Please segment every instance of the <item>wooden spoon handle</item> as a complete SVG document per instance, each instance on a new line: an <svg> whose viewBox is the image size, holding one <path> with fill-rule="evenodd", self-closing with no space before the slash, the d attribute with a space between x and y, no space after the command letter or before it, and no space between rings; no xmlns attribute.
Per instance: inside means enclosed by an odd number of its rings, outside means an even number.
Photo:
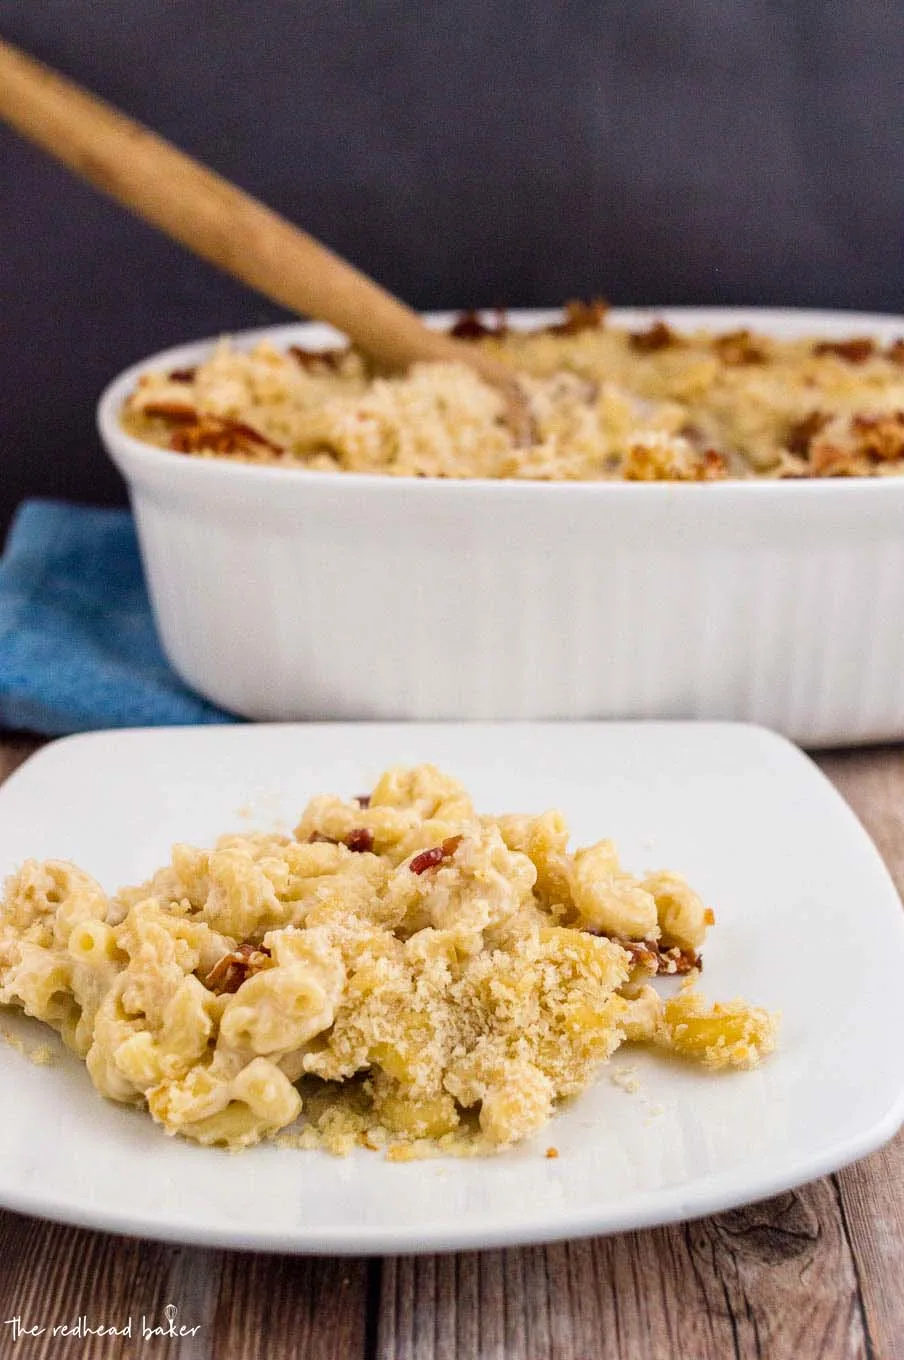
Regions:
<svg viewBox="0 0 904 1360"><path fill-rule="evenodd" d="M352 266L260 202L137 123L8 44L0 40L0 117L95 185L197 253L287 308L329 322L347 335L383 369L401 371L417 360L449 360L468 363L497 386L512 385L511 371L448 336L427 329L415 313Z"/></svg>

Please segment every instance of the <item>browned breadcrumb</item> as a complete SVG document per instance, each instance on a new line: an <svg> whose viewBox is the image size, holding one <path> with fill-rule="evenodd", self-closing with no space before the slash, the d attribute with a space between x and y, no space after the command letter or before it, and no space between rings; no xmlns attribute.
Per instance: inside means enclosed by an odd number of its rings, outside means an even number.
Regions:
<svg viewBox="0 0 904 1360"><path fill-rule="evenodd" d="M0 1028L0 1036L6 1044L36 1066L51 1066L55 1060L53 1050L47 1045L30 1046L6 1028Z"/></svg>
<svg viewBox="0 0 904 1360"><path fill-rule="evenodd" d="M610 323L605 302L569 302L561 322L529 332L511 328L504 314L463 313L451 333L513 368L529 408L534 436L526 448L512 442L498 395L469 367L453 363L416 364L407 375L374 375L364 357L348 347L316 352L295 345L283 354L264 341L245 354L224 343L195 368L143 375L123 407L122 422L130 434L180 453L326 471L376 473L393 476L537 480L718 482L727 478L793 478L897 475L904 471L904 450L895 432L896 417L904 408L904 338L882 347L870 338L781 340L749 330L681 332L660 320L635 333Z"/></svg>
<svg viewBox="0 0 904 1360"><path fill-rule="evenodd" d="M750 1007L745 1002L715 1003L711 1008L692 987L687 987L665 1002L662 1018L655 1036L655 1042L676 1055L699 1062L714 1070L732 1067L746 1069L754 1067L775 1048L779 1017L764 1010Z"/></svg>
<svg viewBox="0 0 904 1360"><path fill-rule="evenodd" d="M640 1083L637 1074L636 1066L619 1065L614 1067L610 1077L612 1084L628 1094L637 1094L640 1089Z"/></svg>
<svg viewBox="0 0 904 1360"><path fill-rule="evenodd" d="M625 479L631 481L709 481L723 479L728 474L724 458L713 449L698 452L688 443L675 438L651 440L643 444L631 445L621 471Z"/></svg>
<svg viewBox="0 0 904 1360"><path fill-rule="evenodd" d="M897 463L904 457L904 409L874 416L856 415L846 422L838 421L824 424L809 443L809 460L811 469L820 476L861 476L873 465Z"/></svg>

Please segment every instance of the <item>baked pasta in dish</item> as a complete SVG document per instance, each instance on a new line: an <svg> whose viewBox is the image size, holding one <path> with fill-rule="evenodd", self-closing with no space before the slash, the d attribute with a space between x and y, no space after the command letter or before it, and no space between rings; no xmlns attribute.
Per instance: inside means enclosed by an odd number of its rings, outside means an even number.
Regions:
<svg viewBox="0 0 904 1360"><path fill-rule="evenodd" d="M637 333L607 322L605 304L571 303L561 323L532 333L508 328L503 313L490 325L467 313L452 328L461 340L484 347L516 370L532 414L535 437L529 447L518 447L504 421L501 397L465 365L417 364L406 376L375 377L355 350L308 351L295 345L283 353L264 340L246 353L225 340L198 367L143 375L125 404L121 422L128 433L178 453L329 471L430 477L553 480L716 481L731 478L789 478L891 475L904 471L904 339L883 348L869 338L780 340L748 331L680 333L660 321Z"/></svg>
<svg viewBox="0 0 904 1360"><path fill-rule="evenodd" d="M751 1068L775 1046L776 1017L740 1002L709 1007L692 988L712 914L680 876L667 870L636 878L623 869L610 840L569 853L567 826L560 814L479 816L462 786L432 766L388 769L367 798L314 797L293 835L228 835L210 850L177 844L170 863L146 883L108 896L90 876L70 863L27 861L7 883L0 913L0 1000L52 1025L83 1060L98 1091L111 1099L145 1106L166 1132L237 1149L291 1129L283 1140L343 1153L360 1142L400 1159L433 1151L468 1152L501 1149L541 1129L561 1098L577 1095L623 1042L647 1043L715 1068ZM685 986L666 1001L650 983L656 974L685 975Z"/></svg>

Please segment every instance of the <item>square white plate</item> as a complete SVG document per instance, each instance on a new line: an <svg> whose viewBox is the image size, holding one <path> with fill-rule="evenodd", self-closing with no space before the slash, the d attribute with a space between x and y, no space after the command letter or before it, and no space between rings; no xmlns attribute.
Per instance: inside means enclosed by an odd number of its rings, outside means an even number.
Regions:
<svg viewBox="0 0 904 1360"><path fill-rule="evenodd" d="M780 1050L754 1073L711 1074L628 1049L532 1142L494 1158L392 1164L364 1149L346 1159L263 1146L236 1157L165 1137L146 1115L100 1099L78 1060L63 1053L51 1067L36 1067L0 1043L0 1203L10 1208L102 1229L228 1247L301 1252L390 1253L483 1247L617 1231L700 1215L778 1192L865 1155L893 1135L904 1118L904 914L890 879L863 829L828 782L796 747L759 728L722 724L560 724L523 725L287 725L133 731L79 736L45 747L0 788L0 873L29 856L72 858L112 889L142 879L166 859L174 839L208 843L224 830L291 823L315 791L360 792L388 763L432 760L464 780L482 811L563 809L578 843L611 835L630 870L668 866L685 873L719 917L705 950L704 990L711 998L743 997L783 1012ZM48 1030L4 1010L0 1024L30 1045L45 1042ZM631 1094L610 1078L630 1062L640 1088Z"/></svg>

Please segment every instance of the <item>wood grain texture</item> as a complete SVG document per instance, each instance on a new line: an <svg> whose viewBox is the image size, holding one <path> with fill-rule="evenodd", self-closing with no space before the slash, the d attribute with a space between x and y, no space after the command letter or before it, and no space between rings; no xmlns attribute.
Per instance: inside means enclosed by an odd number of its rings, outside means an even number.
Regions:
<svg viewBox="0 0 904 1360"><path fill-rule="evenodd" d="M5 1213L0 1215L0 1323L0 1357L26 1357L30 1360L94 1360L120 1354L153 1355L172 1360L182 1356L176 1342L157 1339L146 1344L140 1339L143 1314L151 1327L163 1323L172 1258L179 1249L128 1239L120 1239ZM125 1326L132 1319L132 1341L106 1336L53 1336L53 1327L76 1327L81 1315L93 1329ZM25 1328L44 1327L40 1336L25 1335L16 1339L7 1320L18 1316Z"/></svg>
<svg viewBox="0 0 904 1360"><path fill-rule="evenodd" d="M385 1262L377 1356L382 1360L611 1360L642 1356L646 1360L808 1360L822 1357L855 1360L868 1355L855 1271L833 1185L825 1180L765 1203L673 1228L522 1250L443 1258L401 1258Z"/></svg>
<svg viewBox="0 0 904 1360"><path fill-rule="evenodd" d="M364 1355L367 1268L364 1262L309 1258L277 1257L224 1253L215 1321L213 1356L241 1357L245 1360L289 1360L301 1356L325 1360L351 1360Z"/></svg>
<svg viewBox="0 0 904 1360"><path fill-rule="evenodd" d="M904 1355L904 1131L884 1149L838 1174L835 1180L852 1250L874 1355L880 1360L897 1360ZM817 761L855 811L879 849L900 893L904 896L904 750L898 747L869 752L859 751L832 753L820 756Z"/></svg>
<svg viewBox="0 0 904 1360"><path fill-rule="evenodd" d="M211 1360L228 1359L357 1360L365 1355L367 1268L365 1262L223 1253L117 1237L51 1224L14 1214L0 1213L0 1332L0 1360L102 1360L115 1356L158 1357L162 1360ZM81 1317L93 1331L87 1334L53 1335L54 1327L78 1328ZM131 1337L95 1335L98 1329L131 1325ZM8 1320L19 1318L27 1333L16 1337ZM40 1335L29 1334L33 1327L44 1328Z"/></svg>
<svg viewBox="0 0 904 1360"><path fill-rule="evenodd" d="M38 1323L75 1322L79 1315L119 1325L130 1316L162 1323L167 1302L179 1307L178 1322L200 1330L180 1339L10 1338L10 1328L0 1326L0 1360L130 1356L188 1360L251 1360L265 1356L358 1360L640 1360L902 1360L904 1341L904 1135L887 1148L843 1172L761 1204L666 1229L518 1250L367 1262L230 1254L114 1238L0 1212L0 1322L16 1314ZM853 807L876 841L900 890L904 883L904 749L821 754L819 763ZM0 740L0 777L7 775L35 746L29 737Z"/></svg>

